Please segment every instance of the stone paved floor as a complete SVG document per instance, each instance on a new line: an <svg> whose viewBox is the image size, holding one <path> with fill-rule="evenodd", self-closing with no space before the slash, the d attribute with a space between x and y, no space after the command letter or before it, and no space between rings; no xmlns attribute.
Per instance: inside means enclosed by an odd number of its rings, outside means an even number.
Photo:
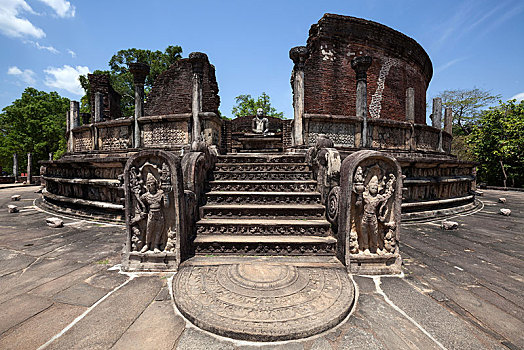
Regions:
<svg viewBox="0 0 524 350"><path fill-rule="evenodd" d="M438 222L402 226L401 249L405 264L405 278L353 276L358 292L357 305L351 315L338 326L317 336L301 340L266 344L233 341L213 335L188 324L173 307L169 287L170 275L126 275L113 268L119 261L119 253L124 237L124 228L64 218L65 227L57 229L47 228L45 218L52 216L32 208L36 187L0 188L0 349L227 349L520 349L524 348L524 261L524 193L487 191L480 198L484 203L484 209L472 215L455 217L461 226L455 231L441 231ZM8 214L6 208L12 194L22 194L22 201L13 203L20 207L20 213ZM497 214L500 207L510 208L513 214L507 218ZM507 198L505 206L496 202L501 195Z"/></svg>

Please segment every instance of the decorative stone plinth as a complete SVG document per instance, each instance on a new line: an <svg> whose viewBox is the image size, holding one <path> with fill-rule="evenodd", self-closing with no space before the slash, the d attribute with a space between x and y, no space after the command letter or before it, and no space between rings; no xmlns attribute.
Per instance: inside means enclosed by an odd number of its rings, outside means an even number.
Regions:
<svg viewBox="0 0 524 350"><path fill-rule="evenodd" d="M263 263L259 262L224 265L202 266L190 266L182 267L173 280L174 300L181 313L197 326L220 335L237 339L255 341L275 341L301 338L317 334L331 328L343 320L348 314L354 303L354 288L344 268L306 267L297 267L292 265Z"/></svg>
<svg viewBox="0 0 524 350"><path fill-rule="evenodd" d="M156 253L149 251L145 253L135 252L124 253L122 264L124 271L176 271L179 263L177 260L176 254L172 252L166 252Z"/></svg>

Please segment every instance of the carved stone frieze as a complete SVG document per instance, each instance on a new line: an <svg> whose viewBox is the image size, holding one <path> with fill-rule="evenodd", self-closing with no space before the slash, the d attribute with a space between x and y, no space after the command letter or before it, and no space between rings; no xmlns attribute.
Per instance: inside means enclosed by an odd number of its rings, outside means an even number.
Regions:
<svg viewBox="0 0 524 350"><path fill-rule="evenodd" d="M218 171L214 173L214 179L217 180L309 180L313 178L311 172L245 172L240 172Z"/></svg>
<svg viewBox="0 0 524 350"><path fill-rule="evenodd" d="M252 191L261 192L265 191L278 192L310 192L315 191L317 186L316 182L308 183L287 183L283 184L265 183L242 183L242 182L230 184L228 183L218 183L214 182L216 183L211 183L211 191Z"/></svg>
<svg viewBox="0 0 524 350"><path fill-rule="evenodd" d="M214 254L216 253L225 254L258 255L264 254L267 255L333 255L336 251L336 243L301 244L279 244L278 242L274 243L242 243L224 244L213 242L206 242L204 243L199 243L195 248L195 254L199 255Z"/></svg>
<svg viewBox="0 0 524 350"><path fill-rule="evenodd" d="M214 235L220 234L235 235L296 235L303 236L307 235L320 236L326 236L330 234L329 225L302 225L288 225L276 224L272 225L264 224L248 224L226 223L213 223L209 224L197 224L197 235L203 235L207 234Z"/></svg>
<svg viewBox="0 0 524 350"><path fill-rule="evenodd" d="M187 122L164 122L162 123L148 123L143 125L142 138L144 147L155 147L172 146L186 144L189 142L189 138Z"/></svg>
<svg viewBox="0 0 524 350"><path fill-rule="evenodd" d="M130 131L128 125L122 126L103 128L99 128L99 142L101 150L114 150L125 149L130 148L132 144L131 139Z"/></svg>
<svg viewBox="0 0 524 350"><path fill-rule="evenodd" d="M253 193L248 195L236 194L235 193L229 194L213 193L211 192L207 194L207 204L222 204L226 203L233 204L271 204L269 203L278 204L292 203L299 204L321 204L321 199L319 194L307 194L297 193L296 195L291 193L286 195L278 194L261 194Z"/></svg>
<svg viewBox="0 0 524 350"><path fill-rule="evenodd" d="M74 152L82 152L89 151L93 149L93 141L92 137L91 132L90 130L86 130L82 131L73 133L74 138L73 142L74 146Z"/></svg>
<svg viewBox="0 0 524 350"><path fill-rule="evenodd" d="M344 262L350 271L364 273L399 273L401 260L398 247L401 207L402 185L402 174L398 162L390 156L374 151L359 151L348 156L342 164L341 173L340 195L338 223L338 238L340 243L338 249L339 258Z"/></svg>
<svg viewBox="0 0 524 350"><path fill-rule="evenodd" d="M179 158L168 152L151 150L139 152L127 161L124 172L124 179L127 238L125 249L123 265L126 270L176 270L183 255L187 253L184 196L181 167ZM158 254L164 254L166 259L158 259Z"/></svg>
<svg viewBox="0 0 524 350"><path fill-rule="evenodd" d="M305 164L285 164L273 163L271 164L217 164L214 170L221 171L281 171L310 171L309 166Z"/></svg>
<svg viewBox="0 0 524 350"><path fill-rule="evenodd" d="M355 124L340 124L328 123L310 122L308 130L308 142L310 146L314 146L316 143L318 138L322 136L326 137L332 140L335 147L355 147Z"/></svg>

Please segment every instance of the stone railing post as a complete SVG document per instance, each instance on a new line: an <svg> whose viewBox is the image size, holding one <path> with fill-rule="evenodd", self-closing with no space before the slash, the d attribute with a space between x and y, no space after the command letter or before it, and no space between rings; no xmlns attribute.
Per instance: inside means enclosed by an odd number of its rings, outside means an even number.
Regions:
<svg viewBox="0 0 524 350"><path fill-rule="evenodd" d="M406 121L412 123L416 122L415 121L415 95L414 88L410 87L406 89Z"/></svg>
<svg viewBox="0 0 524 350"><path fill-rule="evenodd" d="M13 155L13 170L14 182L16 183L18 180L18 156L15 152Z"/></svg>
<svg viewBox="0 0 524 350"><path fill-rule="evenodd" d="M308 56L308 49L304 46L298 46L291 49L289 53L290 60L293 60L294 64L292 75L293 103L294 110L293 139L294 145L300 146L304 144L304 129L303 125L304 105L304 68L305 62Z"/></svg>
<svg viewBox="0 0 524 350"><path fill-rule="evenodd" d="M433 100L433 104L432 108L433 112L432 117L432 126L439 129L440 131L439 136L438 147L438 151L441 152L443 151L442 144L442 102L441 98L434 98Z"/></svg>
<svg viewBox="0 0 524 350"><path fill-rule="evenodd" d="M363 119L362 128L361 147L368 147L367 114L367 71L370 66L372 62L372 57L368 56L360 56L354 58L351 62L351 67L355 70L357 83L356 86L356 113L357 117L361 117Z"/></svg>
<svg viewBox="0 0 524 350"><path fill-rule="evenodd" d="M31 184L32 182L32 170L31 172L32 164L32 153L28 152L30 153L27 153L27 178L26 180L27 184Z"/></svg>
<svg viewBox="0 0 524 350"><path fill-rule="evenodd" d="M96 126L97 123L102 121L103 119L103 97L102 93L98 92L96 92L94 102L95 100L95 106L94 110L95 112L93 120L94 124L92 128L93 132L93 149L98 151L99 147L98 141L99 137L99 130L97 124Z"/></svg>
<svg viewBox="0 0 524 350"><path fill-rule="evenodd" d="M450 134L452 134L452 123L453 119L452 108L448 107L446 107L445 110L444 127L444 131L445 131Z"/></svg>
<svg viewBox="0 0 524 350"><path fill-rule="evenodd" d="M141 134L139 126L138 119L144 115L144 86L146 78L150 71L150 67L146 64L137 62L138 63L129 63L129 71L133 74L133 78L135 89L135 104L133 142L133 148L139 148L141 144Z"/></svg>
<svg viewBox="0 0 524 350"><path fill-rule="evenodd" d="M193 52L189 54L189 58L191 62L193 75L192 80L192 142L201 141L201 136L202 130L201 121L198 114L202 111L202 90L203 68L204 62L207 58L206 54L199 52Z"/></svg>

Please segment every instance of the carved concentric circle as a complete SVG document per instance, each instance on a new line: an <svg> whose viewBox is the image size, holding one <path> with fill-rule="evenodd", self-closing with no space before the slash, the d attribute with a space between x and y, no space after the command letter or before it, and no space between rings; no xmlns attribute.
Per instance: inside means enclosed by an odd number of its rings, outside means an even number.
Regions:
<svg viewBox="0 0 524 350"><path fill-rule="evenodd" d="M232 338L255 341L270 341L294 339L313 335L333 327L346 317L353 305L354 291L346 271L341 268L299 267L281 264L259 263L238 264L209 266L187 266L182 268L174 278L173 287L175 302L180 311L192 322L203 329Z"/></svg>

